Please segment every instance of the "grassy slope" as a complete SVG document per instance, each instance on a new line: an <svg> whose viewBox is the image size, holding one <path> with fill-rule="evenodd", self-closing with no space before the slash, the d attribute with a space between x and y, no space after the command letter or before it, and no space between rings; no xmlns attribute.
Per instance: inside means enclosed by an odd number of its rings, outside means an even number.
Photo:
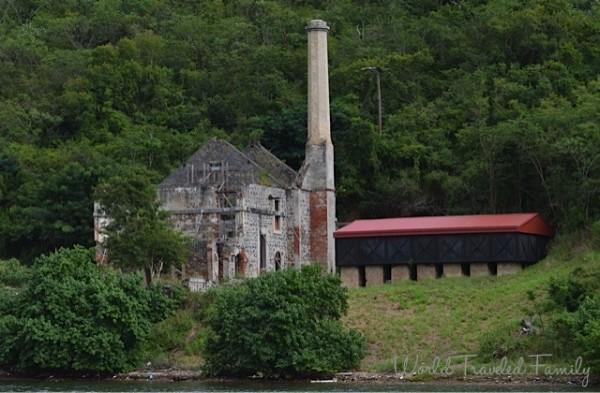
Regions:
<svg viewBox="0 0 600 393"><path fill-rule="evenodd" d="M586 266L600 269L600 253L591 251L583 247L573 248L572 239L559 242L544 260L516 275L499 277L469 278L448 278L418 282L404 282L350 290L349 312L345 320L347 326L356 328L365 334L368 341L368 354L361 365L365 371L386 371L391 369L394 355L401 359L408 355L412 360L418 353L421 359L429 362L436 356L445 356L477 352L480 340L486 333L500 329L508 322L521 320L529 315L533 305L527 292L533 290L538 300L545 295L545 289L551 277L567 275L573 268Z"/></svg>
<svg viewBox="0 0 600 393"><path fill-rule="evenodd" d="M364 371L389 371L393 369L392 360L395 355L401 360L407 355L413 360L418 353L421 360L430 365L434 356L443 357L468 353L477 353L481 339L490 332L501 331L509 324L517 333L518 321L530 315L533 305L527 292L533 291L537 300L543 299L549 280L554 276L564 276L577 267L592 267L600 270L600 254L582 246L576 247L572 245L589 243L584 240L570 238L556 242L546 259L516 275L499 277L471 278L448 278L418 282L404 282L350 290L349 311L344 320L346 326L356 328L365 334L368 342L368 353L361 366ZM202 364L200 351L204 330L198 311L204 308L202 296L191 294L186 304L174 316L155 326L142 365L151 360L153 367L199 368Z"/></svg>

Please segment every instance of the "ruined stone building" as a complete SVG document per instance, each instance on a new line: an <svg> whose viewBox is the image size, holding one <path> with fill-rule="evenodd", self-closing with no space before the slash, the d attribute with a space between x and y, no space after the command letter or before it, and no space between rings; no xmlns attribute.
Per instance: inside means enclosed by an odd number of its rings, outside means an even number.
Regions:
<svg viewBox="0 0 600 393"><path fill-rule="evenodd" d="M305 161L298 173L257 143L241 150L225 141L214 139L201 146L184 164L169 175L158 187L158 196L163 209L169 213L173 225L189 237L193 248L190 259L183 269L183 276L204 283L215 283L235 277L255 277L261 273L314 262L320 263L325 270L333 272L335 268L333 233L335 228L335 210L334 161L330 130L327 45L328 27L324 21L314 20L307 25L308 41L308 132ZM106 220L97 209L95 216L97 242L102 243L101 227Z"/></svg>

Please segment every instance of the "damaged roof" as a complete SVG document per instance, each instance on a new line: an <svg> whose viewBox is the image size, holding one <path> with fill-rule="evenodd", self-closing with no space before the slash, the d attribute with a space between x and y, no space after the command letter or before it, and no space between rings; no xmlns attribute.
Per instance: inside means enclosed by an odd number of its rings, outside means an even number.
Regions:
<svg viewBox="0 0 600 393"><path fill-rule="evenodd" d="M195 186L206 184L211 181L210 173L221 172L225 173L225 184L227 189L237 189L250 184L258 184L275 187L286 188L294 187L297 173L260 144L256 143L248 147L244 153L227 141L214 138L203 145L186 161L184 165L175 170L160 183L159 188Z"/></svg>

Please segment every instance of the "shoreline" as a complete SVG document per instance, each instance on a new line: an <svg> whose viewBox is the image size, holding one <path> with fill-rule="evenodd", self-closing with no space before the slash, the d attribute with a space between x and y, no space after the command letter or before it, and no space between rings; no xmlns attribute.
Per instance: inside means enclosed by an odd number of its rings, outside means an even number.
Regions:
<svg viewBox="0 0 600 393"><path fill-rule="evenodd" d="M201 371L176 369L163 369L161 370L138 370L126 373L121 373L110 376L84 375L54 375L50 373L27 376L0 371L0 381L77 381L88 380L98 382L106 381L137 382L177 382L194 381L210 383L274 383L354 384L368 384L387 385L410 384L454 385L467 384L477 385L548 386L564 385L584 387L584 376L563 376L559 377L530 375L510 376L459 376L425 375L414 377L406 377L400 374L365 372L342 372L334 374L330 378L312 379L305 378L288 379L207 377L203 375ZM587 388L600 385L600 375L591 375Z"/></svg>

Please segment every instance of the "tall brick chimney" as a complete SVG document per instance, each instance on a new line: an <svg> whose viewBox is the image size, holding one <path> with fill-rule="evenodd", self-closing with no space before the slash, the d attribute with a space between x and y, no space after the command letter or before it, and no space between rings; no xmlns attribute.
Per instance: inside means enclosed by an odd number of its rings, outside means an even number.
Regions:
<svg viewBox="0 0 600 393"><path fill-rule="evenodd" d="M327 39L329 28L323 20L311 20L306 27L308 38L308 136L303 170L302 189L308 193L309 215L309 257L311 261L320 263L324 270L331 272L335 272L335 249L333 236L336 214L335 209L334 154L331 138L330 124Z"/></svg>

